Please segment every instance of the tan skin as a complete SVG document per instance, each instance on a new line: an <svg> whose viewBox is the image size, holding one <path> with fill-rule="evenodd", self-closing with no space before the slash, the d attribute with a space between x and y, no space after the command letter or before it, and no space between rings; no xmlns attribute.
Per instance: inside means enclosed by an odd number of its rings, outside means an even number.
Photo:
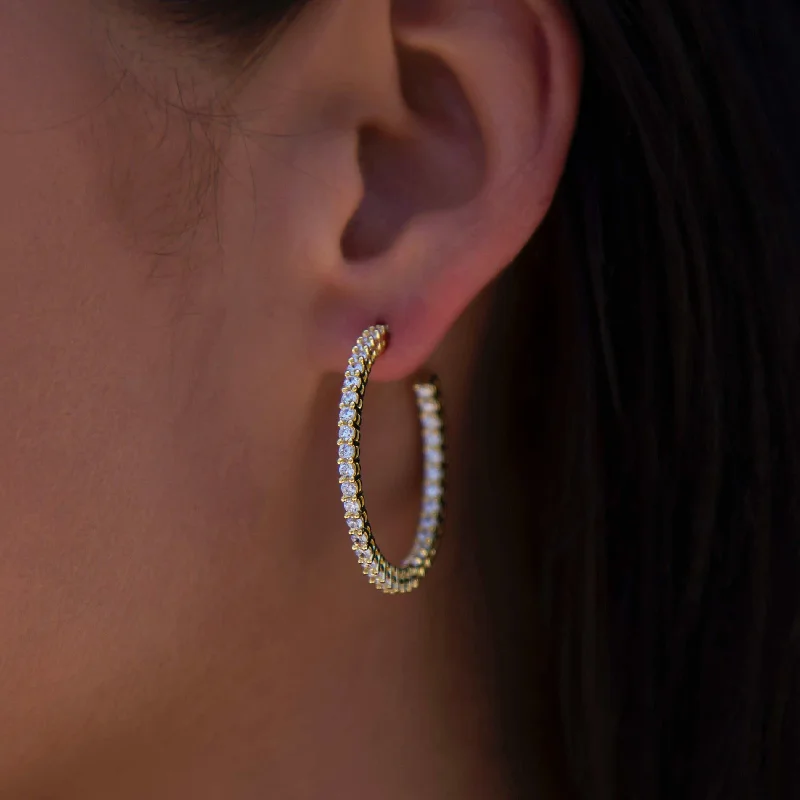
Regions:
<svg viewBox="0 0 800 800"><path fill-rule="evenodd" d="M244 73L218 48L203 48L127 8L98 0L0 0L0 609L0 796L19 798L345 798L502 798L508 789L484 663L486 637L454 515L442 557L421 590L409 597L383 597L368 585L355 564L343 526L335 476L335 421L339 376L357 333L380 319L390 324L394 338L370 385L364 434L365 482L378 536L390 555L401 556L410 539L418 506L419 456L408 380L422 370L439 372L447 395L453 462L470 458L469 439L460 429L489 285L540 224L561 176L580 95L580 53L575 32L557 0L321 0ZM451 507L460 508L458 469L451 482Z"/></svg>

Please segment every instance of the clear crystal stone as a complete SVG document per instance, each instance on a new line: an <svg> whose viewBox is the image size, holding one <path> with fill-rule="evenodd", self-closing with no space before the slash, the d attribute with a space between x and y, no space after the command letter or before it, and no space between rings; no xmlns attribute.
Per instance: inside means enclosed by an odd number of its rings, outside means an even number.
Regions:
<svg viewBox="0 0 800 800"><path fill-rule="evenodd" d="M341 426L339 429L339 438L345 442L351 442L355 437L355 431L353 427L349 426Z"/></svg>
<svg viewBox="0 0 800 800"><path fill-rule="evenodd" d="M344 501L343 505L345 513L352 515L360 514L361 511L359 502L353 501Z"/></svg>
<svg viewBox="0 0 800 800"><path fill-rule="evenodd" d="M423 514L426 516L435 516L439 514L440 506L438 500L427 500L423 503L422 508Z"/></svg>
<svg viewBox="0 0 800 800"><path fill-rule="evenodd" d="M374 557L373 553L369 549L364 549L357 551L358 561L364 564L373 562Z"/></svg>
<svg viewBox="0 0 800 800"><path fill-rule="evenodd" d="M354 376L358 376L362 373L364 369L364 365L358 360L354 358L354 363L350 364L349 371L350 375Z"/></svg>
<svg viewBox="0 0 800 800"><path fill-rule="evenodd" d="M420 410L424 413L430 414L434 414L438 413L439 409L437 403L432 400L424 400L419 404Z"/></svg>
<svg viewBox="0 0 800 800"><path fill-rule="evenodd" d="M427 551L433 544L433 538L432 534L421 532L417 534L417 547L421 550L423 549Z"/></svg>
<svg viewBox="0 0 800 800"><path fill-rule="evenodd" d="M420 385L416 387L416 393L419 398L432 399L435 394L435 388L431 385Z"/></svg>
<svg viewBox="0 0 800 800"><path fill-rule="evenodd" d="M376 575L379 570L379 564L378 560L375 560L370 563L368 570L369 575Z"/></svg>
<svg viewBox="0 0 800 800"><path fill-rule="evenodd" d="M426 448L424 451L424 457L426 462L431 465L438 464L442 464L444 461L444 455L441 450L433 448Z"/></svg>
<svg viewBox="0 0 800 800"><path fill-rule="evenodd" d="M353 498L357 493L357 487L355 483L345 483L341 485L342 494L343 496Z"/></svg>
<svg viewBox="0 0 800 800"><path fill-rule="evenodd" d="M350 459L354 458L355 454L355 447L350 444L344 444L339 447L339 457L343 459Z"/></svg>
<svg viewBox="0 0 800 800"><path fill-rule="evenodd" d="M443 441L441 433L437 431L430 431L425 433L424 438L425 444L429 447L438 447L442 445Z"/></svg>
<svg viewBox="0 0 800 800"><path fill-rule="evenodd" d="M363 529L364 525L363 519L359 518L357 519L351 519L347 521L348 525L351 530L359 530Z"/></svg>
<svg viewBox="0 0 800 800"><path fill-rule="evenodd" d="M425 497L432 499L437 498L442 494L442 487L438 484L432 483L426 485L424 489L424 493Z"/></svg>
<svg viewBox="0 0 800 800"><path fill-rule="evenodd" d="M366 536L362 534L354 533L350 536L352 544L361 549L365 549L368 545L368 541Z"/></svg>
<svg viewBox="0 0 800 800"><path fill-rule="evenodd" d="M340 410L339 418L340 422L345 423L350 423L354 421L356 416L356 411L352 408L345 408Z"/></svg>
<svg viewBox="0 0 800 800"><path fill-rule="evenodd" d="M351 463L339 464L339 476L346 478L353 478L355 475L355 465Z"/></svg>
<svg viewBox="0 0 800 800"><path fill-rule="evenodd" d="M434 482L438 482L442 480L443 476L443 471L440 467L436 466L428 466L425 470L425 476L426 480Z"/></svg>
<svg viewBox="0 0 800 800"><path fill-rule="evenodd" d="M357 393L350 391L346 391L348 392L343 393L342 400L343 405L355 405L357 401Z"/></svg>
<svg viewBox="0 0 800 800"><path fill-rule="evenodd" d="M438 525L438 520L434 517L425 517L420 520L419 527L420 533L428 533L434 531Z"/></svg>
<svg viewBox="0 0 800 800"><path fill-rule="evenodd" d="M431 415L424 415L421 420L423 428L430 430L440 429L442 426L441 420L437 416Z"/></svg>

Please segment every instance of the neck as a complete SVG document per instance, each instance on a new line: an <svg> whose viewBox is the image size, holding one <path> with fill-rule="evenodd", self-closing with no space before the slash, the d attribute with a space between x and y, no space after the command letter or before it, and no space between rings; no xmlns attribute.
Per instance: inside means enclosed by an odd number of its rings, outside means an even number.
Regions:
<svg viewBox="0 0 800 800"><path fill-rule="evenodd" d="M402 800L412 795L421 800L502 798L509 795L482 667L476 654L485 651L467 597L459 596L449 580L457 559L451 557L425 589L410 596L386 598L366 586L358 610L320 589L317 607L329 623L326 627L298 616L294 631L258 644L230 641L230 648L243 649L240 657L227 656L201 670L158 714L159 720L148 720L146 741L129 741L125 753L96 750L86 775L72 775L52 797L176 800L214 800L223 796L231 800L260 800L264 797L301 798L375 796L385 800ZM337 623L356 615L363 621L357 630ZM197 683L202 674L204 694ZM296 661L298 651L307 655Z"/></svg>

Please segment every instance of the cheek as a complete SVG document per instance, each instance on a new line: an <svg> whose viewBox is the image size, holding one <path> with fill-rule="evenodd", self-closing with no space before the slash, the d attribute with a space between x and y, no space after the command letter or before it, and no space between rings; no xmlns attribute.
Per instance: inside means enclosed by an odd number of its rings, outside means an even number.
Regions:
<svg viewBox="0 0 800 800"><path fill-rule="evenodd" d="M163 653L181 649L177 621L197 600L185 577L201 573L201 528L186 536L193 480L176 452L171 423L185 403L184 389L211 346L217 316L210 312L189 334L184 368L175 368L175 319L194 284L183 280L190 258L199 274L213 274L182 238L204 203L199 180L209 161L197 151L186 157L189 130L151 104L130 75L124 80L87 8L97 3L30 2L14 4L13 16L0 10L0 381L0 644L9 658L0 658L0 706L9 740L0 755L0 785L12 763L22 763L46 743L40 734L105 713L93 693L98 685L123 686L133 669L148 671L148 661L160 663L154 677L170 669ZM209 261L202 235L213 239L212 225L204 225L194 242Z"/></svg>
<svg viewBox="0 0 800 800"><path fill-rule="evenodd" d="M198 276L214 275L213 225L203 223L213 198L214 152L210 136L199 136L182 112L158 101L120 60L101 22L88 11L96 2L77 2L74 16L63 3L35 0L7 25L0 23L0 95L10 99L0 107L0 362L0 390L4 412L0 419L0 514L6 530L78 529L103 507L127 508L144 475L160 478L170 422L186 400L181 392L210 347L218 316L207 303L202 322L191 329L186 349L175 365L176 323L195 291L209 297Z"/></svg>
<svg viewBox="0 0 800 800"><path fill-rule="evenodd" d="M155 129L154 114L112 59L98 22L86 12L75 24L63 4L38 0L0 35L0 96L11 98L0 110L0 361L0 390L4 412L0 419L0 480L4 529L48 529L57 522L76 530L112 491L121 491L114 504L126 507L125 485L137 484L137 465L150 458L171 411L164 399L170 379L171 314L177 313L175 284L153 283L167 226L182 225L177 213L166 219L165 208L178 183L179 153L185 146L186 131ZM47 22L34 21L37 9ZM26 52L34 55L29 69Z"/></svg>
<svg viewBox="0 0 800 800"><path fill-rule="evenodd" d="M267 551L260 536L267 508L279 509L281 530L289 530L292 514L285 501L290 481L282 456L303 440L303 420L285 414L297 405L286 392L309 378L290 338L307 306L303 260L325 262L325 254L307 254L306 225L339 204L337 190L326 191L314 177L323 165L301 163L281 136L268 147L257 137L231 136L230 117L187 116L176 99L191 82L169 87L166 69L156 85L110 51L106 31L82 10L97 6L96 0L76 0L75 6L50 0L30 0L31 14L8 28L0 10L0 96L11 99L0 106L0 450L0 645L12 658L0 659L0 707L15 747L0 748L0 780L12 763L24 764L49 745L40 730L68 732L100 716L125 717L114 705L145 672L157 692L172 694L172 678L186 680L187 666L204 660L196 655L237 635L222 624L208 632L221 597L247 608L260 606L244 593L279 586L295 540L286 536ZM252 574L238 598L230 575ZM55 28L36 29L35 10ZM98 702L95 689L105 685L109 705ZM40 60L28 69L28 49ZM215 577L225 587L210 592Z"/></svg>

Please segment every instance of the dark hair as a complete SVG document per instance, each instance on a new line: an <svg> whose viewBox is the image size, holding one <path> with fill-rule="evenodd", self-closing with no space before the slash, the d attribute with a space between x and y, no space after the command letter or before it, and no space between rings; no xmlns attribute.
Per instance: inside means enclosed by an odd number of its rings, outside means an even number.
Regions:
<svg viewBox="0 0 800 800"><path fill-rule="evenodd" d="M520 787L533 776L530 753L541 748L541 687L550 687L553 753L574 797L696 800L795 797L800 791L800 513L800 385L798 350L800 319L800 102L800 10L792 0L569 0L586 53L582 113L560 190L546 224L497 286L496 317L474 397L486 440L474 449L477 532L508 724L508 748L518 754ZM204 7L208 20L273 21L303 2L161 0L166 7Z"/></svg>
<svg viewBox="0 0 800 800"><path fill-rule="evenodd" d="M535 659L549 653L558 749L576 797L698 800L796 797L800 792L800 534L800 205L799 8L785 0L633 0L571 0L585 51L585 86L579 125L559 194L546 225L502 282L488 368L506 389L502 397L481 393L482 415L499 423L481 485L495 485L493 512L506 491L518 502L505 523L514 543L498 554L498 517L483 522L489 598L494 598L505 688L510 686L511 746L523 740L534 709L520 702L535 673Z"/></svg>

